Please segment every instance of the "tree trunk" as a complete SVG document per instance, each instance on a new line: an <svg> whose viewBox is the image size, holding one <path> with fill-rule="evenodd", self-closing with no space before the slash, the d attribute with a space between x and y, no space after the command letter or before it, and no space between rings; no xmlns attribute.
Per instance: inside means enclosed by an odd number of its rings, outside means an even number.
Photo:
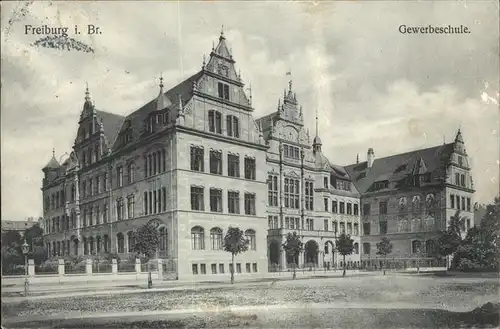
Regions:
<svg viewBox="0 0 500 329"><path fill-rule="evenodd" d="M386 255L384 258L383 271L383 275L387 274L386 273L386 266L387 268L386 259Z"/></svg>
<svg viewBox="0 0 500 329"><path fill-rule="evenodd" d="M343 277L347 276L346 275L346 268L345 255L343 255Z"/></svg>
<svg viewBox="0 0 500 329"><path fill-rule="evenodd" d="M234 270L235 272L234 265L234 254L232 254L232 262L231 277L231 284L234 284Z"/></svg>
<svg viewBox="0 0 500 329"><path fill-rule="evenodd" d="M293 280L297 279L296 278L296 265L294 261L293 266Z"/></svg>

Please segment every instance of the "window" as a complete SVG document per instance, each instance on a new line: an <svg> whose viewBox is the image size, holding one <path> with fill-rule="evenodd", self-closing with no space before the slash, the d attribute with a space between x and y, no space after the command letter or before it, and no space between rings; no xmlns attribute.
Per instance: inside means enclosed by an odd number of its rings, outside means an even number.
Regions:
<svg viewBox="0 0 500 329"><path fill-rule="evenodd" d="M347 233L348 235L352 235L352 223L347 223Z"/></svg>
<svg viewBox="0 0 500 329"><path fill-rule="evenodd" d="M229 100L229 85L219 82L218 83L218 97L221 98L226 99L224 100Z"/></svg>
<svg viewBox="0 0 500 329"><path fill-rule="evenodd" d="M358 204L354 204L353 211L354 209L354 215L357 216L359 215L359 206Z"/></svg>
<svg viewBox="0 0 500 329"><path fill-rule="evenodd" d="M117 186L119 187L123 186L123 168L122 166L118 166L117 169Z"/></svg>
<svg viewBox="0 0 500 329"><path fill-rule="evenodd" d="M245 207L245 214L250 215L256 215L255 198L255 194L251 193L245 193L244 197Z"/></svg>
<svg viewBox="0 0 500 329"><path fill-rule="evenodd" d="M359 234L359 227L358 223L354 223L354 230L353 235L358 236Z"/></svg>
<svg viewBox="0 0 500 329"><path fill-rule="evenodd" d="M195 250L203 250L205 249L204 242L204 230L201 226L196 226L191 229L191 237L192 249Z"/></svg>
<svg viewBox="0 0 500 329"><path fill-rule="evenodd" d="M249 242L249 249L252 250L256 250L256 235L254 230L250 229L249 229L245 231L245 234Z"/></svg>
<svg viewBox="0 0 500 329"><path fill-rule="evenodd" d="M234 214L238 214L240 213L239 206L239 192L233 191L229 191L228 194L228 212Z"/></svg>
<svg viewBox="0 0 500 329"><path fill-rule="evenodd" d="M359 254L359 245L358 243L354 243L354 252L356 255Z"/></svg>
<svg viewBox="0 0 500 329"><path fill-rule="evenodd" d="M200 264L200 273L202 274L206 274L206 264Z"/></svg>
<svg viewBox="0 0 500 329"><path fill-rule="evenodd" d="M104 191L107 191L108 190L107 185L108 184L107 179L108 176L107 173L104 173L103 178L103 187Z"/></svg>
<svg viewBox="0 0 500 329"><path fill-rule="evenodd" d="M450 207L451 209L455 208L455 197L452 193L450 196Z"/></svg>
<svg viewBox="0 0 500 329"><path fill-rule="evenodd" d="M338 226L336 225L338 225L336 221L332 221L332 226L333 232L337 233L338 231Z"/></svg>
<svg viewBox="0 0 500 329"><path fill-rule="evenodd" d="M460 209L460 196L457 195L456 198L456 209Z"/></svg>
<svg viewBox="0 0 500 329"><path fill-rule="evenodd" d="M314 220L312 219L306 219L306 230L313 231L314 231Z"/></svg>
<svg viewBox="0 0 500 329"><path fill-rule="evenodd" d="M300 151L298 147L284 144L286 145L283 146L284 156L284 157L289 158L296 159L300 159Z"/></svg>
<svg viewBox="0 0 500 329"><path fill-rule="evenodd" d="M100 212L100 208L98 205L95 209L95 211L96 225L97 225L101 223ZM68 222L68 226L69 228L69 224Z"/></svg>
<svg viewBox="0 0 500 329"><path fill-rule="evenodd" d="M222 250L223 248L223 234L222 229L221 229L217 227L211 229L210 232L211 249L214 250Z"/></svg>
<svg viewBox="0 0 500 329"><path fill-rule="evenodd" d="M135 200L135 196L133 195L131 195L127 197L127 218L133 218L134 216Z"/></svg>
<svg viewBox="0 0 500 329"><path fill-rule="evenodd" d="M332 213L338 213L338 202L337 200L333 200L332 203Z"/></svg>
<svg viewBox="0 0 500 329"><path fill-rule="evenodd" d="M470 229L471 225L471 219L468 219L466 220L467 224L467 229Z"/></svg>
<svg viewBox="0 0 500 329"><path fill-rule="evenodd" d="M465 212L466 208L465 197L461 197L461 200L462 210L464 210Z"/></svg>
<svg viewBox="0 0 500 329"><path fill-rule="evenodd" d="M127 165L127 172L128 184L130 184L134 182L134 163L132 162Z"/></svg>
<svg viewBox="0 0 500 329"><path fill-rule="evenodd" d="M247 273L251 273L251 264L250 263L246 263L246 271Z"/></svg>
<svg viewBox="0 0 500 329"><path fill-rule="evenodd" d="M103 208L103 213L102 215L103 223L107 223L108 219L108 206L106 203Z"/></svg>
<svg viewBox="0 0 500 329"><path fill-rule="evenodd" d="M96 195L102 192L102 190L101 181L99 176L98 175L95 179L95 183L94 188L95 186L95 193L93 194L97 194Z"/></svg>
<svg viewBox="0 0 500 329"><path fill-rule="evenodd" d="M245 157L244 163L245 171L245 179L255 180L256 178L256 165L255 160L256 159L252 158Z"/></svg>
<svg viewBox="0 0 500 329"><path fill-rule="evenodd" d="M347 203L347 213L348 215L352 215L352 205L351 203Z"/></svg>
<svg viewBox="0 0 500 329"><path fill-rule="evenodd" d="M371 205L369 204L363 204L363 215L370 215L371 211Z"/></svg>
<svg viewBox="0 0 500 329"><path fill-rule="evenodd" d="M268 216L268 221L269 229L277 229L279 228L278 223L278 216Z"/></svg>
<svg viewBox="0 0 500 329"><path fill-rule="evenodd" d="M324 177L324 188L328 188L329 187L328 184L328 178L326 177Z"/></svg>
<svg viewBox="0 0 500 329"><path fill-rule="evenodd" d="M239 130L239 121L237 117L231 115L227 115L229 116L226 116L226 131L228 136L233 137L239 138L240 137Z"/></svg>
<svg viewBox="0 0 500 329"><path fill-rule="evenodd" d="M387 234L387 221L381 221L380 220L379 225L380 234Z"/></svg>
<svg viewBox="0 0 500 329"><path fill-rule="evenodd" d="M194 210L203 211L204 209L204 191L203 187L198 187L192 186L191 189L191 209Z"/></svg>
<svg viewBox="0 0 500 329"><path fill-rule="evenodd" d="M159 230L159 250L162 251L166 251L167 249L167 231L165 227L161 227Z"/></svg>
<svg viewBox="0 0 500 329"><path fill-rule="evenodd" d="M299 207L299 180L292 179L288 178L285 178L284 190L285 198L285 207L289 208L298 209Z"/></svg>
<svg viewBox="0 0 500 329"><path fill-rule="evenodd" d="M211 264L211 273L213 274L217 274L217 264Z"/></svg>
<svg viewBox="0 0 500 329"><path fill-rule="evenodd" d="M326 219L324 221L324 230L327 231L328 231L329 227L328 226L329 221Z"/></svg>
<svg viewBox="0 0 500 329"><path fill-rule="evenodd" d="M415 241L412 241L412 253L419 253L421 248L421 242L417 240L413 240Z"/></svg>
<svg viewBox="0 0 500 329"><path fill-rule="evenodd" d="M239 156L234 154L228 154L228 176L233 177L240 177L239 162Z"/></svg>
<svg viewBox="0 0 500 329"><path fill-rule="evenodd" d="M363 243L363 254L368 255L366 254L370 254L370 243Z"/></svg>
<svg viewBox="0 0 500 329"><path fill-rule="evenodd" d="M468 197L467 200L467 209L466 207L467 211L469 211L470 213L471 209L471 198Z"/></svg>
<svg viewBox="0 0 500 329"><path fill-rule="evenodd" d="M220 112L214 110L210 110L208 113L209 129L209 131L214 133L221 134L222 134L222 116Z"/></svg>
<svg viewBox="0 0 500 329"><path fill-rule="evenodd" d="M345 224L344 222L340 222L339 227L340 225L340 232L341 234L345 233Z"/></svg>
<svg viewBox="0 0 500 329"><path fill-rule="evenodd" d="M236 265L236 269L237 273L241 273L242 272L241 269L241 263L237 263Z"/></svg>
<svg viewBox="0 0 500 329"><path fill-rule="evenodd" d="M219 272L220 274L224 274L225 273L224 268L224 264L219 264Z"/></svg>
<svg viewBox="0 0 500 329"><path fill-rule="evenodd" d="M370 235L370 223L363 223L363 234L366 235Z"/></svg>
<svg viewBox="0 0 500 329"><path fill-rule="evenodd" d="M117 220L121 220L124 219L124 202L123 198L118 198L116 202L117 214Z"/></svg>
<svg viewBox="0 0 500 329"><path fill-rule="evenodd" d="M210 191L210 211L215 212L222 212L222 190L220 189L211 188Z"/></svg>
<svg viewBox="0 0 500 329"><path fill-rule="evenodd" d="M379 214L387 214L387 201L382 201L380 202L379 203Z"/></svg>
<svg viewBox="0 0 500 329"><path fill-rule="evenodd" d="M257 263L252 263L252 268L253 272L257 272Z"/></svg>
<svg viewBox="0 0 500 329"><path fill-rule="evenodd" d="M313 198L313 182L305 182L305 208L308 210L313 210L314 208L313 203L314 205Z"/></svg>
<svg viewBox="0 0 500 329"><path fill-rule="evenodd" d="M278 206L278 178L277 176L269 175L268 178L268 202L269 206Z"/></svg>
<svg viewBox="0 0 500 329"><path fill-rule="evenodd" d="M465 187L465 175L463 174L461 174L460 182L462 187Z"/></svg>
<svg viewBox="0 0 500 329"><path fill-rule="evenodd" d="M118 253L124 253L124 235L122 233L118 233L117 236L117 241Z"/></svg>
<svg viewBox="0 0 500 329"><path fill-rule="evenodd" d="M134 240L134 235L132 231L130 231L127 233L128 243L128 251L129 253L133 252L134 248L135 241Z"/></svg>
<svg viewBox="0 0 500 329"><path fill-rule="evenodd" d="M221 175L222 173L222 155L221 151L211 150L210 153L210 173L213 174Z"/></svg>
<svg viewBox="0 0 500 329"><path fill-rule="evenodd" d="M197 275L198 273L198 265L196 264L192 264L192 271L193 275Z"/></svg>
<svg viewBox="0 0 500 329"><path fill-rule="evenodd" d="M86 181L83 181L82 184L82 195L85 199L87 191L86 186ZM54 208L54 204L53 200L54 202L54 198L52 195L51 208Z"/></svg>
<svg viewBox="0 0 500 329"><path fill-rule="evenodd" d="M458 156L458 165L462 167L463 165L463 158L460 156Z"/></svg>
<svg viewBox="0 0 500 329"><path fill-rule="evenodd" d="M455 185L458 185L456 186L460 185L460 175L459 173L455 173Z"/></svg>
<svg viewBox="0 0 500 329"><path fill-rule="evenodd" d="M204 152L203 148L197 147L192 146L190 150L191 160L190 158L191 170L196 171L203 172L204 170Z"/></svg>
<svg viewBox="0 0 500 329"><path fill-rule="evenodd" d="M343 202L339 202L339 213L341 214L345 214L345 203Z"/></svg>
<svg viewBox="0 0 500 329"><path fill-rule="evenodd" d="M329 201L328 198L324 198L324 211L328 211L328 205Z"/></svg>

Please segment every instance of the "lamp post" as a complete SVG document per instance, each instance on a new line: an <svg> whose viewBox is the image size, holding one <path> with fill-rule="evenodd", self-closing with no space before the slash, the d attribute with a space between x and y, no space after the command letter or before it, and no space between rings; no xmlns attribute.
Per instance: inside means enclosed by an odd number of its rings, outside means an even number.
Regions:
<svg viewBox="0 0 500 329"><path fill-rule="evenodd" d="M24 291L26 297L28 293L29 284L28 277L28 262L27 257L29 250L29 246L26 241L27 240L24 240L24 244L22 246L22 252L24 256L25 260L25 278Z"/></svg>

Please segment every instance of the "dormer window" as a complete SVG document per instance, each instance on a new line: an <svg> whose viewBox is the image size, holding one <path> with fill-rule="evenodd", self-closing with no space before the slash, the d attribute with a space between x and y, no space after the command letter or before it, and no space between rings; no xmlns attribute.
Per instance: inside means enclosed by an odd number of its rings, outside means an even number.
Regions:
<svg viewBox="0 0 500 329"><path fill-rule="evenodd" d="M458 165L462 167L463 165L463 160L462 156L458 156Z"/></svg>
<svg viewBox="0 0 500 329"><path fill-rule="evenodd" d="M375 182L374 185L373 189L375 190L379 190L388 188L389 186L389 182L387 181L377 181L379 182Z"/></svg>
<svg viewBox="0 0 500 329"><path fill-rule="evenodd" d="M218 85L218 97L227 100L229 100L229 85L219 82Z"/></svg>

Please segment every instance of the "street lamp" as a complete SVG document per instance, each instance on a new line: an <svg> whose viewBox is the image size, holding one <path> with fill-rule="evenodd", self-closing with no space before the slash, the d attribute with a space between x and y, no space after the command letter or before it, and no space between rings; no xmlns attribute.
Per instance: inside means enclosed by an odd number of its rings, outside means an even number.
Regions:
<svg viewBox="0 0 500 329"><path fill-rule="evenodd" d="M25 260L25 283L24 288L25 296L27 296L28 292L29 283L28 278L28 262L27 257L29 250L29 246L26 241L26 239L25 238L24 243L22 246L22 252L24 256Z"/></svg>

